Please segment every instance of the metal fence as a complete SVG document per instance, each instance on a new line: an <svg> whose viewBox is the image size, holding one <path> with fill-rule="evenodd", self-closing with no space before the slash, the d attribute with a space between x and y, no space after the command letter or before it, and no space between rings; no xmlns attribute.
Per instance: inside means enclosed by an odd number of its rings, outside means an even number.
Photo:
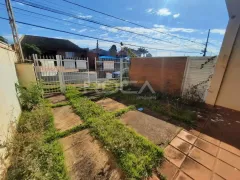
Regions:
<svg viewBox="0 0 240 180"><path fill-rule="evenodd" d="M95 72L89 72L89 65L88 58L85 59L81 58L65 58L59 55L55 57L51 56L45 56L33 55L34 63L34 67L37 80L40 81L43 85L44 93L47 94L51 94L65 92L66 86L70 85L73 86L78 86L83 87L85 83L97 82L97 76Z"/></svg>
<svg viewBox="0 0 240 180"><path fill-rule="evenodd" d="M89 62L87 57L86 59L80 58L65 58L60 55L52 56L45 56L33 55L34 63L34 67L37 80L40 81L43 85L44 92L46 95L49 94L61 93L65 92L67 86L72 86L84 88L85 87L91 86L91 84L96 84L101 87L104 84L111 82L116 82L120 88L126 84L129 80L129 69L130 61L122 59L118 60L113 60L109 59L107 60L103 59L99 60L95 60L95 71L89 71Z"/></svg>
<svg viewBox="0 0 240 180"><path fill-rule="evenodd" d="M124 81L128 81L129 79L129 71L130 61L125 59L99 59L95 61L95 68L97 75L97 81L100 82L105 82L111 80L119 80L122 84L123 82Z"/></svg>

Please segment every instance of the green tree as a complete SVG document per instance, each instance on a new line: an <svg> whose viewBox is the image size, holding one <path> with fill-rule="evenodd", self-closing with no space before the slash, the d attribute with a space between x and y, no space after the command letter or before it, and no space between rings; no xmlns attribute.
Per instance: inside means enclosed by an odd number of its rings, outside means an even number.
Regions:
<svg viewBox="0 0 240 180"><path fill-rule="evenodd" d="M147 57L152 57L152 54L151 53L147 53L146 56Z"/></svg>
<svg viewBox="0 0 240 180"><path fill-rule="evenodd" d="M142 55L145 56L146 53L147 55L148 51L148 50L143 47L140 47L140 49L139 47L137 51Z"/></svg>
<svg viewBox="0 0 240 180"><path fill-rule="evenodd" d="M2 36L0 36L0 41L8 44L8 43L7 39Z"/></svg>
<svg viewBox="0 0 240 180"><path fill-rule="evenodd" d="M24 54L24 56L31 56L33 54L39 54L37 55L41 54L41 51L36 45L32 44L28 44L26 43L22 45L22 49Z"/></svg>
<svg viewBox="0 0 240 180"><path fill-rule="evenodd" d="M137 57L137 55L132 51L133 50L127 47L124 47L123 49L126 53L127 51L127 55L132 58Z"/></svg>
<svg viewBox="0 0 240 180"><path fill-rule="evenodd" d="M117 56L117 49L116 45L112 45L110 49L109 50L109 55L115 57Z"/></svg>

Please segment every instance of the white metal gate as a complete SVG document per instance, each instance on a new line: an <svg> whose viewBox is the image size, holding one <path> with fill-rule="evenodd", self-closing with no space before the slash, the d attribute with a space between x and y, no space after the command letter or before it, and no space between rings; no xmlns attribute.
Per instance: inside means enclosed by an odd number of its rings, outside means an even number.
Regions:
<svg viewBox="0 0 240 180"><path fill-rule="evenodd" d="M87 59L79 58L65 58L60 55L56 55L56 57L50 56L45 56L33 55L34 63L34 67L37 80L42 82L45 95L46 94L53 94L58 93L65 92L66 86L70 85L73 86L78 86L82 87L87 83L94 82L92 81L96 82L97 78L97 74L94 72L89 73L89 66L88 57Z"/></svg>
<svg viewBox="0 0 240 180"><path fill-rule="evenodd" d="M102 59L95 60L95 68L97 75L97 81L98 83L110 81L114 81L114 80L119 83L120 87L129 82L129 71L130 61L126 59L122 58L118 59L119 58L112 58L114 59L108 58L109 59L100 58Z"/></svg>

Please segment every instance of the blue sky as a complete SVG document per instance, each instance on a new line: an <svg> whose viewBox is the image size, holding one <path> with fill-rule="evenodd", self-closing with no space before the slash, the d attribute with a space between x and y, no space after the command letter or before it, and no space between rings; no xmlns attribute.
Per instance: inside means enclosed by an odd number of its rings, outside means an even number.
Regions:
<svg viewBox="0 0 240 180"><path fill-rule="evenodd" d="M12 2L12 6L32 11L37 12L64 20L65 21L51 19L14 9L15 16L16 20L54 28L85 35L93 36L99 38L112 40L125 43L133 44L146 47L190 52L200 52L203 47L202 45L179 39L175 37L178 36L202 43L206 42L207 32L211 28L210 42L208 55L214 55L218 53L223 39L228 20L228 15L225 0L144 0L123 0L119 1L111 0L68 0L110 14L148 27L151 29L146 29L99 14L70 4L61 0L20 0L27 2L27 1L70 13L81 18L93 20L122 29L146 35L154 38L163 39L169 43L159 41L110 28L65 16L37 9L20 3ZM44 29L18 24L18 30L20 35L26 34L50 37L68 39L80 46L84 48L96 48L96 40L90 39L68 34L46 30ZM8 22L0 19L0 34L12 42L11 30ZM199 53L194 54L154 50L148 50L155 56L166 56L189 55L199 56ZM103 49L109 49L113 43L99 41L99 46ZM0 7L1 17L7 17L6 9L2 4ZM160 31L174 36L172 36L155 32ZM72 24L72 22L82 24L80 25ZM0 0L0 4L4 3L4 0ZM116 44L119 50L119 44Z"/></svg>

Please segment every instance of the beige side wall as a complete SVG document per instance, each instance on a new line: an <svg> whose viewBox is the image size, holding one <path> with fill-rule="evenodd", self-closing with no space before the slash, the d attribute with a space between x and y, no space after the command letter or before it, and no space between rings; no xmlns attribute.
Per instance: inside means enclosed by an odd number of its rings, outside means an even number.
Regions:
<svg viewBox="0 0 240 180"><path fill-rule="evenodd" d="M226 0L230 20L229 21L224 38L215 69L215 72L212 79L210 87L208 91L208 95L205 102L211 105L216 105L236 110L240 111L240 94L239 96L240 88L240 10L239 12L240 0Z"/></svg>
<svg viewBox="0 0 240 180"><path fill-rule="evenodd" d="M0 144L5 141L8 134L9 125L11 124L11 121L17 120L21 114L21 110L19 102L17 96L15 87L15 83L18 83L18 80L15 67L16 57L15 52L10 49L6 44L0 43Z"/></svg>
<svg viewBox="0 0 240 180"><path fill-rule="evenodd" d="M28 87L31 83L35 83L36 81L36 80L33 64L30 64L25 63L21 64L16 64L16 68L19 81L20 85L25 86L23 87Z"/></svg>
<svg viewBox="0 0 240 180"><path fill-rule="evenodd" d="M217 105L221 106L240 111L240 30L239 28L238 32L232 52L222 83L216 102L216 106Z"/></svg>

